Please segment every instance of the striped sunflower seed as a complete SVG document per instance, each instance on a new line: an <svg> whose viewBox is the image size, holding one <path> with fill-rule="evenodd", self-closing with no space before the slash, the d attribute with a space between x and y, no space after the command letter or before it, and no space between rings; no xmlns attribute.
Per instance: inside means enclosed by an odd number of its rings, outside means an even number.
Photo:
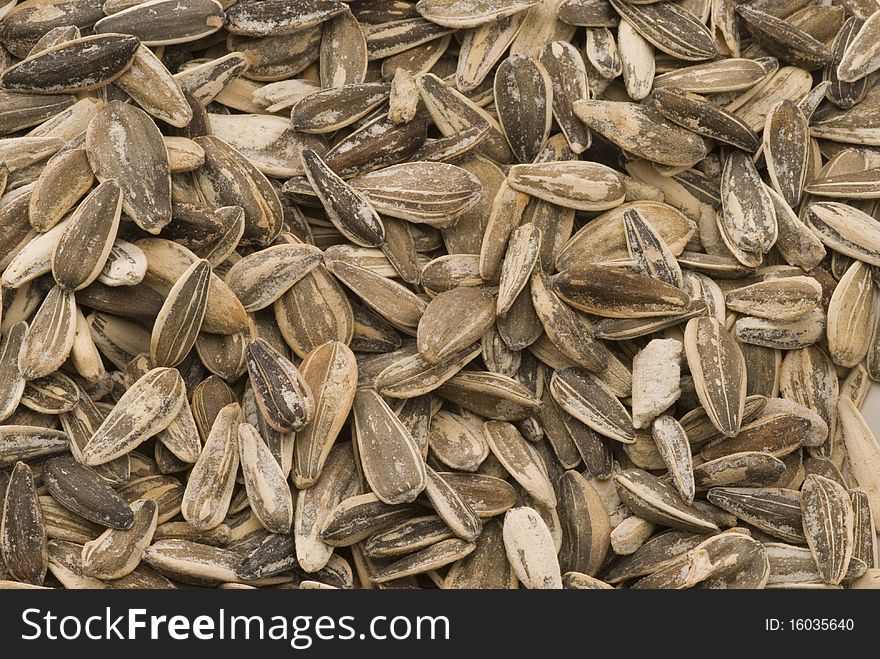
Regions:
<svg viewBox="0 0 880 659"><path fill-rule="evenodd" d="M124 455L153 435L165 429L175 419L186 399L185 385L178 371L170 368L161 367L152 369L141 377L127 390L111 413L106 417L82 451L83 462L89 465L100 465Z"/></svg>
<svg viewBox="0 0 880 659"><path fill-rule="evenodd" d="M193 263L180 277L172 287L156 318L150 340L150 355L153 363L162 367L173 367L182 362L195 344L198 334L201 329L207 307L211 267L207 260L200 260Z"/></svg>
<svg viewBox="0 0 880 659"><path fill-rule="evenodd" d="M741 425L746 396L746 374L745 361L739 346L721 324L713 318L699 317L688 321L685 332L684 351L694 382L696 393L714 426L725 436L735 436L739 431Z"/></svg>
<svg viewBox="0 0 880 659"><path fill-rule="evenodd" d="M128 530L108 529L98 537L84 544L82 554L82 567L84 575L102 579L119 579L131 573L140 563L145 548L151 543L157 524L158 508L153 500L138 500L131 505L131 509L134 514L134 522Z"/></svg>
<svg viewBox="0 0 880 659"><path fill-rule="evenodd" d="M854 547L854 518L853 507L848 492L838 483L822 476L809 475L804 482L801 501L805 537L824 581L831 584L839 584L848 570Z"/></svg>
<svg viewBox="0 0 880 659"><path fill-rule="evenodd" d="M258 338L248 345L246 353L247 368L258 406L269 425L280 432L300 429L311 421L314 409L314 399L311 391L298 369L283 355L262 338Z"/></svg>
<svg viewBox="0 0 880 659"><path fill-rule="evenodd" d="M95 470L77 462L70 456L61 456L48 459L43 471L43 480L50 495L64 507L90 521L112 529L126 530L134 524L134 514L128 503L102 479Z"/></svg>
<svg viewBox="0 0 880 659"><path fill-rule="evenodd" d="M373 490L382 501L388 505L412 502L426 486L426 470L418 447L410 434L384 400L374 390L362 389L356 394L352 409L354 417L354 432L365 477Z"/></svg>
<svg viewBox="0 0 880 659"><path fill-rule="evenodd" d="M33 474L30 468L24 462L17 462L10 475L6 488L0 520L0 550L8 573L14 580L35 585L42 585L48 566L47 536Z"/></svg>
<svg viewBox="0 0 880 659"><path fill-rule="evenodd" d="M215 528L222 523L227 514L232 497L239 463L238 436L238 427L240 423L241 409L238 403L231 403L218 410L203 448L187 482L180 509L185 520L198 530L205 531Z"/></svg>

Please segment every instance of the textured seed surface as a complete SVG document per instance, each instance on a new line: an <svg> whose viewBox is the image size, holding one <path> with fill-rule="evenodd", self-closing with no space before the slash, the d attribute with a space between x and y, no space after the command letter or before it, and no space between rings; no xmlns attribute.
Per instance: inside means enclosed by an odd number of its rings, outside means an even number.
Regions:
<svg viewBox="0 0 880 659"><path fill-rule="evenodd" d="M874 382L880 380L880 327L876 310L880 260L880 5L874 0L772 2L612 0L110 0L32 1L0 5L0 588L72 588L693 588L865 588L876 584L880 462Z"/></svg>

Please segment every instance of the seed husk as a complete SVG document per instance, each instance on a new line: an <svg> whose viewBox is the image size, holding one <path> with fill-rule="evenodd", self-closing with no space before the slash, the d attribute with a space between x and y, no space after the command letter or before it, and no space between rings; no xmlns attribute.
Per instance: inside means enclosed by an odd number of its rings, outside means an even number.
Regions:
<svg viewBox="0 0 880 659"><path fill-rule="evenodd" d="M716 523L698 508L690 505L681 498L673 486L644 471L637 469L630 469L618 473L613 477L620 499L634 512L644 519L675 528L700 533L718 530Z"/></svg>
<svg viewBox="0 0 880 659"><path fill-rule="evenodd" d="M563 301L578 310L609 318L635 318L672 315L683 312L690 303L689 298L678 288L647 276L615 268L585 264L564 270L553 277L554 290Z"/></svg>
<svg viewBox="0 0 880 659"><path fill-rule="evenodd" d="M46 531L32 471L24 462L17 462L10 475L8 483L5 488L0 525L0 551L7 571L14 580L35 585L41 585L46 574L48 563Z"/></svg>
<svg viewBox="0 0 880 659"><path fill-rule="evenodd" d="M483 434L492 452L512 477L532 496L539 502L548 506L555 506L557 501L556 495L540 457L536 452L523 438L516 428L510 423L491 421L483 425Z"/></svg>
<svg viewBox="0 0 880 659"><path fill-rule="evenodd" d="M161 367L152 369L142 376L128 389L112 412L106 417L82 451L82 456L85 464L92 466L106 463L127 453L153 435L168 427L180 411L186 396L184 382L178 371L170 368Z"/></svg>
<svg viewBox="0 0 880 659"><path fill-rule="evenodd" d="M260 37L286 34L321 23L337 15L346 11L346 4L332 0L311 0L301 3L295 3L284 0L271 0L266 3L246 3L234 6L227 12L227 29L234 34L241 34Z"/></svg>
<svg viewBox="0 0 880 659"><path fill-rule="evenodd" d="M754 131L740 118L693 93L674 91L668 88L661 88L654 91L650 97L651 106L669 120L698 134L730 144L747 151L754 151L758 146L758 138Z"/></svg>
<svg viewBox="0 0 880 659"><path fill-rule="evenodd" d="M785 463L780 459L762 452L747 452L733 453L715 459L704 462L693 469L696 487L705 488L730 486L751 487L761 487L773 484L781 477L785 470Z"/></svg>
<svg viewBox="0 0 880 659"><path fill-rule="evenodd" d="M174 3L170 0L152 0L149 4L140 3L109 15L96 23L94 29L98 33L125 31L138 37L143 45L169 45L194 41L214 33L222 27L224 14L219 2L211 0L188 0L184 3Z"/></svg>
<svg viewBox="0 0 880 659"><path fill-rule="evenodd" d="M59 368L68 357L73 345L76 328L76 303L73 293L65 291L59 286L54 286L46 296L30 323L18 356L18 369L25 379L30 380L45 377Z"/></svg>
<svg viewBox="0 0 880 659"><path fill-rule="evenodd" d="M540 407L540 401L523 385L512 378L495 373L475 371L459 371L440 386L438 392L453 403L487 418L505 421L517 421L529 416Z"/></svg>
<svg viewBox="0 0 880 659"><path fill-rule="evenodd" d="M575 571L592 576L597 573L605 559L610 542L611 527L608 515L599 496L587 480L576 471L567 471L560 480L560 501L564 507L560 522L564 525L563 542L560 552L560 565L563 572Z"/></svg>
<svg viewBox="0 0 880 659"><path fill-rule="evenodd" d="M502 62L495 74L494 95L500 122L512 152L520 162L532 162L537 156L548 137L552 119L553 91L549 75L542 65L534 59L524 54L514 54ZM523 104L521 99L530 99L529 103Z"/></svg>
<svg viewBox="0 0 880 659"><path fill-rule="evenodd" d="M454 534L465 541L472 542L479 536L482 530L482 523L473 509L455 489L447 483L441 475L427 467L426 471L427 477L425 491L427 497L440 517Z"/></svg>
<svg viewBox="0 0 880 659"><path fill-rule="evenodd" d="M718 51L707 28L692 14L676 5L667 5L658 3L648 4L629 3L622 0L611 0L610 4L621 17L632 25L639 34L661 51L680 59L698 61L713 58Z"/></svg>
<svg viewBox="0 0 880 659"><path fill-rule="evenodd" d="M495 301L490 294L481 289L470 287L460 287L441 293L430 302L418 322L417 341L419 353L428 363L437 364L477 341L494 322L496 306Z"/></svg>
<svg viewBox="0 0 880 659"><path fill-rule="evenodd" d="M157 525L158 507L153 500L139 500L130 506L134 514L133 526L126 530L108 529L97 538L84 544L82 555L82 572L88 576L103 579L119 579L131 573L140 563L144 550L151 542Z"/></svg>
<svg viewBox="0 0 880 659"><path fill-rule="evenodd" d="M339 445L330 451L323 468L315 483L299 493L297 497L293 531L297 560L301 568L310 573L319 570L325 566L333 554L333 548L322 540L321 531L325 521L335 507L344 500L355 495L359 488L354 466L354 457L349 445Z"/></svg>
<svg viewBox="0 0 880 659"><path fill-rule="evenodd" d="M297 433L294 449L293 478L298 486L305 487L313 483L320 477L324 464L347 417L354 399L357 383L357 367L354 354L345 344L335 341L320 346L310 353L301 366L301 374L314 395L314 415L311 423Z"/></svg>
<svg viewBox="0 0 880 659"><path fill-rule="evenodd" d="M88 520L109 528L123 530L130 528L134 522L134 514L128 503L101 478L96 471L75 461L71 456L60 456L48 460L43 471L43 480L53 498L66 508Z"/></svg>
<svg viewBox="0 0 880 659"><path fill-rule="evenodd" d="M426 471L420 452L411 435L383 399L374 390L362 389L355 396L353 407L354 421L354 430L365 477L376 495L388 505L413 502L426 485Z"/></svg>
<svg viewBox="0 0 880 659"><path fill-rule="evenodd" d="M767 533L792 543L805 544L801 506L801 493L795 490L779 488L731 488L717 487L710 490L708 496L709 501Z"/></svg>
<svg viewBox="0 0 880 659"><path fill-rule="evenodd" d="M241 423L238 427L239 457L251 509L266 529L274 533L289 533L293 520L294 505L285 474L255 427L248 423Z"/></svg>
<svg viewBox="0 0 880 659"><path fill-rule="evenodd" d="M773 55L791 64L810 70L822 67L830 58L830 53L825 45L802 30L781 19L752 7L738 6L736 12L744 21L753 38L765 49Z"/></svg>
<svg viewBox="0 0 880 659"><path fill-rule="evenodd" d="M838 483L822 476L809 475L804 482L801 503L806 539L824 581L831 584L839 584L848 570L854 547L854 538L853 534L854 518L853 508L847 491Z"/></svg>
<svg viewBox="0 0 880 659"><path fill-rule="evenodd" d="M61 43L32 55L4 71L0 77L0 83L4 88L48 94L85 91L98 88L116 79L131 64L139 45L139 40L132 35L116 34L97 34Z"/></svg>
<svg viewBox="0 0 880 659"><path fill-rule="evenodd" d="M27 323L22 321L12 326L5 334L0 345L0 420L4 420L10 417L18 406L26 385L26 379L21 373L18 366L18 356L27 331Z"/></svg>
<svg viewBox="0 0 880 659"><path fill-rule="evenodd" d="M552 105L553 115L563 132L572 151L578 155L590 147L591 141L590 133L579 119L575 116L572 105L574 101L587 97L587 74L582 57L570 43L557 41L544 46L540 54L539 61L547 72L552 88Z"/></svg>
<svg viewBox="0 0 880 659"><path fill-rule="evenodd" d="M704 158L707 153L707 148L702 138L687 130L669 122L655 110L632 103L621 103L597 100L580 100L573 103L574 113L588 126L623 149L645 159L665 165L678 166L690 166Z"/></svg>
<svg viewBox="0 0 880 659"><path fill-rule="evenodd" d="M685 332L685 354L692 374L697 395L715 427L725 436L735 436L740 428L746 396L746 375L745 362L741 351L731 336L716 319L703 317L689 320Z"/></svg>
<svg viewBox="0 0 880 659"><path fill-rule="evenodd" d="M503 530L504 544L508 560L517 577L524 586L531 589L562 589L560 566L549 530L546 524L536 510L527 506L509 510L505 515Z"/></svg>
<svg viewBox="0 0 880 659"><path fill-rule="evenodd" d="M560 407L601 435L626 443L632 443L636 440L632 418L627 410L617 399L613 392L600 380L585 371L575 368L569 368L555 371L550 382L550 392Z"/></svg>
<svg viewBox="0 0 880 659"><path fill-rule="evenodd" d="M414 516L417 509L413 506L385 504L374 493L353 495L343 500L328 513L321 527L321 537L329 546L349 546L364 540L381 528Z"/></svg>
<svg viewBox="0 0 880 659"><path fill-rule="evenodd" d="M115 240L120 218L122 197L118 183L111 178L103 182L83 200L71 217L52 254L52 272L56 282L66 290L78 290L86 287L94 281L102 272Z"/></svg>
<svg viewBox="0 0 880 659"><path fill-rule="evenodd" d="M298 369L283 355L262 338L258 338L247 347L246 358L249 377L256 396L257 403L267 422L272 427L280 432L285 432L300 429L311 421L314 409L314 399L311 391Z"/></svg>
<svg viewBox="0 0 880 659"><path fill-rule="evenodd" d="M215 528L221 524L226 516L233 493L239 462L238 439L238 427L240 423L241 409L238 403L231 403L219 409L212 423L203 448L194 466L184 492L180 509L187 522L200 531L205 531Z"/></svg>
<svg viewBox="0 0 880 659"><path fill-rule="evenodd" d="M857 365L866 355L875 323L873 286L871 280L870 267L860 261L855 261L841 279L832 296L828 306L827 325L828 351L834 363L849 367Z"/></svg>
<svg viewBox="0 0 880 659"><path fill-rule="evenodd" d="M156 126L147 114L137 108L114 100L99 112L89 125L86 137L86 152L92 169L98 180L116 179L122 192L122 210L146 231L155 234L171 221L171 197L170 174L167 149Z"/></svg>
<svg viewBox="0 0 880 659"><path fill-rule="evenodd" d="M177 366L184 360L194 345L202 326L207 307L211 267L207 260L200 260L193 263L180 277L171 288L156 319L151 336L150 347L151 360L158 366L167 367Z"/></svg>
<svg viewBox="0 0 880 659"><path fill-rule="evenodd" d="M433 455L442 463L451 468L466 472L476 472L489 453L489 447L479 427L475 428L465 417L443 410L431 416L427 439Z"/></svg>
<svg viewBox="0 0 880 659"><path fill-rule="evenodd" d="M760 261L763 255L775 242L778 232L774 209L751 160L743 152L737 151L732 154L725 163L721 185L721 193L723 212L717 216L719 228L724 242L738 261L748 267L755 267Z"/></svg>
<svg viewBox="0 0 880 659"><path fill-rule="evenodd" d="M767 115L764 131L764 153L770 179L774 189L779 193L791 208L796 208L800 201L808 171L809 144L807 118L799 107L791 101L785 100L776 105ZM785 133L786 139L779 139L780 133Z"/></svg>
<svg viewBox="0 0 880 659"><path fill-rule="evenodd" d="M303 244L277 245L244 257L230 268L224 279L226 283L242 303L246 311L251 312L268 307L321 262L322 258L321 252L312 246Z"/></svg>
<svg viewBox="0 0 880 659"><path fill-rule="evenodd" d="M508 175L508 183L514 189L565 207L589 211L604 210L619 205L624 195L622 183L618 174L604 165L579 161L559 161L555 162L514 165Z"/></svg>

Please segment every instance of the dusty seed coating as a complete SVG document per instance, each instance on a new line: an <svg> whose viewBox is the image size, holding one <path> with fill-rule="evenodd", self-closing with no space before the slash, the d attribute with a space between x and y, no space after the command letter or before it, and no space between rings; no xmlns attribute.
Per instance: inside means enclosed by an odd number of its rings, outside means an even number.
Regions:
<svg viewBox="0 0 880 659"><path fill-rule="evenodd" d="M338 588L860 588L877 582L876 530L880 530L880 447L861 410L872 380L880 381L880 329L876 309L880 262L880 16L874 1L682 2L631 0L358 0L85 0L0 7L0 572L0 586L166 588L180 586Z"/></svg>

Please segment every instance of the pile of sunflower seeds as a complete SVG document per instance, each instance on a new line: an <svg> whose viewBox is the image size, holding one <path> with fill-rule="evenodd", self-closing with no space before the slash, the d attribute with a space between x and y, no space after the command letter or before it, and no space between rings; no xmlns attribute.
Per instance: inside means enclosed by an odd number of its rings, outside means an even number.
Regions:
<svg viewBox="0 0 880 659"><path fill-rule="evenodd" d="M182 584L231 588L868 588L880 586L875 530L880 509L880 447L860 411L872 379L880 381L880 332L874 304L880 261L880 0L659 0L44 0L11 0L0 8L0 293L0 587L173 588Z"/></svg>

